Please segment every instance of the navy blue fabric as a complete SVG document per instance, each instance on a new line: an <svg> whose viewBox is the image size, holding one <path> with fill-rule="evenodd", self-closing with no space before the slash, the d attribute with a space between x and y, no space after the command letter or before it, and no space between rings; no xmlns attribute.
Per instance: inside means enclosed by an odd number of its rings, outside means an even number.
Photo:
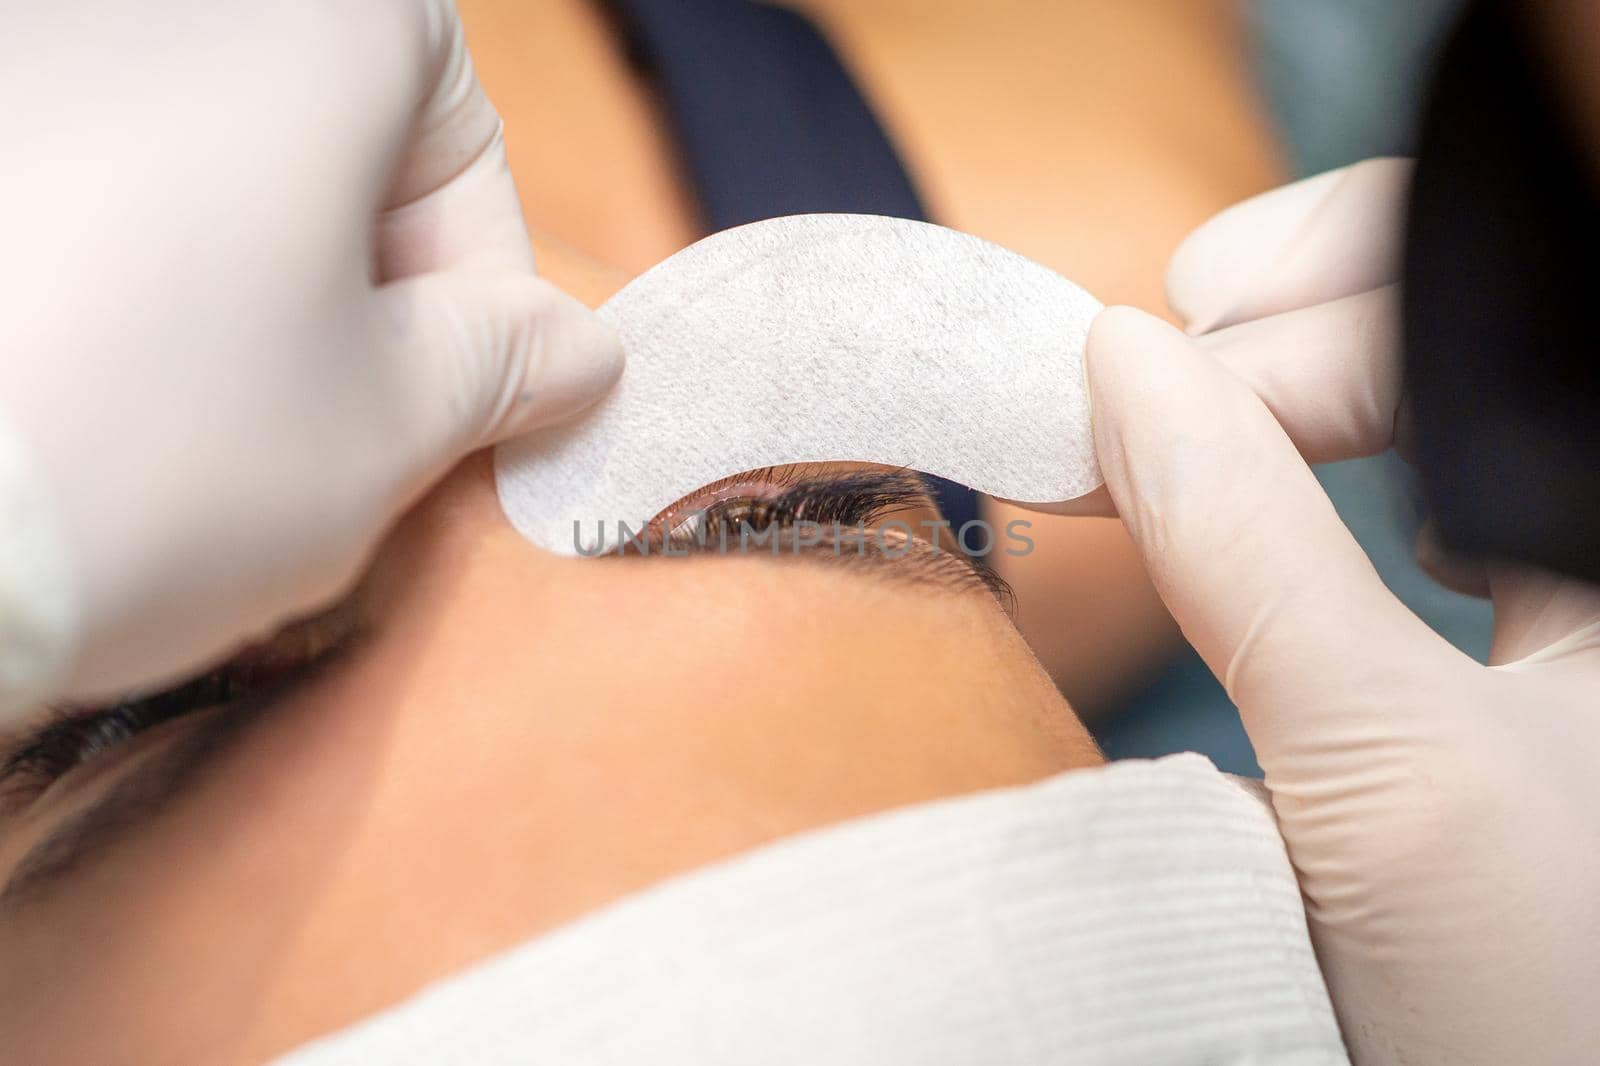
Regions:
<svg viewBox="0 0 1600 1066"><path fill-rule="evenodd" d="M926 211L907 172L857 86L821 33L798 13L745 0L610 0L637 63L652 76L659 90L710 232L782 215L827 212L859 213L927 220ZM967 487L935 478L927 478L943 513L955 528L978 517L976 495Z"/></svg>
<svg viewBox="0 0 1600 1066"><path fill-rule="evenodd" d="M886 135L834 51L812 24L795 12L746 0L612 0L638 61L657 81L711 231L777 216L813 212L859 212L925 220L925 209Z"/></svg>

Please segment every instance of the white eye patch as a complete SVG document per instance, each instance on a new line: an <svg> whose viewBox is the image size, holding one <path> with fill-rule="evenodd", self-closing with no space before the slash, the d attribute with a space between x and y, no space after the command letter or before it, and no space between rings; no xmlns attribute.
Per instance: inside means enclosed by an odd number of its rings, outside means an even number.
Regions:
<svg viewBox="0 0 1600 1066"><path fill-rule="evenodd" d="M618 330L629 361L620 383L597 407L572 421L499 445L494 462L500 504L518 531L540 548L568 555L616 548L620 521L635 530L669 505L710 483L743 471L801 462L862 461L911 468L1026 504L1074 500L1102 483L1092 444L1082 355L1089 324L1102 305L1084 290L1030 260L972 236L919 222L860 215L804 215L769 220L718 233L674 255L633 281L598 311Z"/></svg>

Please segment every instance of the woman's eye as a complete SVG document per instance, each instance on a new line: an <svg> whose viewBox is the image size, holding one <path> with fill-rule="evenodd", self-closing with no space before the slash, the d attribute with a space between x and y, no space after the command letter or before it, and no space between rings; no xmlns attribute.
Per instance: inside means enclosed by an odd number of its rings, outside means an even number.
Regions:
<svg viewBox="0 0 1600 1066"><path fill-rule="evenodd" d="M748 524L756 529L792 520L796 515L781 501L746 497L722 501L702 512L702 520L709 523L736 527L742 524Z"/></svg>
<svg viewBox="0 0 1600 1066"><path fill-rule="evenodd" d="M725 536L736 536L746 529L753 533L762 533L774 527L787 527L802 517L804 502L787 493L776 497L741 496L723 497L702 506L691 506L668 515L664 530L666 538L675 543L700 542Z"/></svg>
<svg viewBox="0 0 1600 1066"><path fill-rule="evenodd" d="M676 542L699 540L724 530L737 532L743 523L758 531L775 524L791 523L796 517L793 487L745 476L737 482L711 486L669 508L651 522L652 540L666 539Z"/></svg>
<svg viewBox="0 0 1600 1066"><path fill-rule="evenodd" d="M819 470L816 464L802 464L794 467L774 468L734 476L707 487L667 509L648 524L650 543L701 544L739 535L746 529L756 534L806 521L849 527L872 525L881 516L928 503L920 477L907 471L883 468L836 472Z"/></svg>

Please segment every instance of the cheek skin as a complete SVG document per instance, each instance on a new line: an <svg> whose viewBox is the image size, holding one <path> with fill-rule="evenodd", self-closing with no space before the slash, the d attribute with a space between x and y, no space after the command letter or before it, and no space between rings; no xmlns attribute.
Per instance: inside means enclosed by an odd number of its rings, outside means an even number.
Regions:
<svg viewBox="0 0 1600 1066"><path fill-rule="evenodd" d="M998 611L982 593L954 603L943 593L805 568L726 560L612 563L554 558L532 550L502 520L480 459L459 472L396 532L373 578L381 626L360 653L256 725L165 818L21 923L0 923L0 1027L32 1063L110 1061L134 1047L143 1061L252 1062L385 1006L436 978L653 882L786 834L909 802L1032 780L1099 757Z"/></svg>
<svg viewBox="0 0 1600 1066"><path fill-rule="evenodd" d="M360 874L334 887L302 939L318 953L303 962L310 973L382 950L386 969L359 1007L363 1013L406 993L421 976L446 972L668 876L787 834L902 804L1024 781L1098 761L1094 748L995 608L979 594L965 611L936 610L927 593L733 560L620 564L530 558L528 547L508 531L483 537L452 581L428 592L428 603L403 606L371 669L409 678L384 712L385 761L349 865ZM317 996L291 984L293 1017L324 1009Z"/></svg>

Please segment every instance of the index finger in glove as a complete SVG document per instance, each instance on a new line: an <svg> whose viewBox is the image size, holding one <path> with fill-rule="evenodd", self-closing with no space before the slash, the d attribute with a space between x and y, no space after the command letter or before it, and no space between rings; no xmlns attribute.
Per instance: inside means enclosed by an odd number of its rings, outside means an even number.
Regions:
<svg viewBox="0 0 1600 1066"><path fill-rule="evenodd" d="M1170 325L1134 309L1114 308L1102 313L1090 331L1087 360L1096 443L1107 486L1167 607L1242 711L1270 776L1277 761L1345 736L1357 750L1363 737L1386 735L1389 729L1370 729L1373 714L1388 719L1427 702L1403 697L1406 690L1434 676L1442 664L1470 663L1393 598L1341 521L1287 434L1252 390ZM1385 692L1381 707L1367 698Z"/></svg>
<svg viewBox="0 0 1600 1066"><path fill-rule="evenodd" d="M1193 341L1200 358L1212 358L1256 394L1308 463L1331 462L1380 453L1395 443L1401 395L1398 333L1396 327L1397 290L1392 286L1222 329ZM1103 487L1078 500L1034 508L1054 513L1081 515L1115 515L1116 507ZM1110 308L1101 317L1114 318L1127 314L1129 309ZM1101 399L1090 393L1098 414Z"/></svg>
<svg viewBox="0 0 1600 1066"><path fill-rule="evenodd" d="M1401 225L1412 166L1406 159L1373 159L1273 190L1226 209L1188 235L1169 261L1166 278L1168 302L1192 334L1201 334L1241 322L1333 300L1389 284L1398 280Z"/></svg>

